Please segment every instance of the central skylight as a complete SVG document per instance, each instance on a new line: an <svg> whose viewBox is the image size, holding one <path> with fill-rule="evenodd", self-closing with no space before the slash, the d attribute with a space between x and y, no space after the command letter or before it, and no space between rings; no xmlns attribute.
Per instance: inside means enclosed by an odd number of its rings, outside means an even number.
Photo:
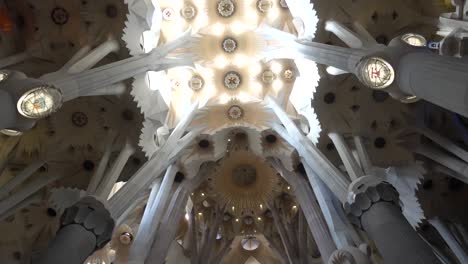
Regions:
<svg viewBox="0 0 468 264"><path fill-rule="evenodd" d="M299 117L307 122L311 133L310 138L316 142L320 128L310 103L319 78L315 63L299 58L293 59L270 59L266 52L269 46L275 44L263 37L262 31L269 28L275 28L294 35L298 38L311 40L314 36L318 20L312 5L306 0L208 0L194 1L172 0L153 0L151 5L146 11L148 24L147 31L132 23L132 13L142 13L141 1L135 1L134 8L130 8L129 20L124 38L129 48L137 47L128 36L134 31L141 31L140 44L146 54L156 47L170 43L188 32L198 40L190 50L180 49L174 53L193 53L193 65L189 67L177 67L161 72L149 72L144 76L136 77L132 93L145 115L146 119L156 120L169 128L173 128L193 104L198 102L200 108L213 106L226 105L226 113L232 121L244 118L243 104L262 103L266 96L272 97L293 116ZM233 117L234 109L240 114Z"/></svg>

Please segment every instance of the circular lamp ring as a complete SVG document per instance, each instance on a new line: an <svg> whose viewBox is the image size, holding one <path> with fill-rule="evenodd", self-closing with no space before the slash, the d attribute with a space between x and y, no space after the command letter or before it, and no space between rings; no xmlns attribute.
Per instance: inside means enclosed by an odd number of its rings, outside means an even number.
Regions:
<svg viewBox="0 0 468 264"><path fill-rule="evenodd" d="M423 47L427 46L427 41L423 35L413 33L409 33L404 35L401 38L403 41L409 45L419 47Z"/></svg>
<svg viewBox="0 0 468 264"><path fill-rule="evenodd" d="M379 57L370 57L361 62L360 68L360 78L363 83L367 86L373 89L383 89L388 87L394 82L395 78L395 73L393 68L390 63L383 59Z"/></svg>
<svg viewBox="0 0 468 264"><path fill-rule="evenodd" d="M1 131L0 129L0 133L1 133L8 136L12 137L21 136L23 133L22 132L10 129L2 129Z"/></svg>
<svg viewBox="0 0 468 264"><path fill-rule="evenodd" d="M418 96L411 95L409 96L407 96L400 99L401 102L406 104L410 104L415 103L421 100L419 99L421 98L416 97Z"/></svg>
<svg viewBox="0 0 468 264"><path fill-rule="evenodd" d="M10 73L7 71L2 70L1 72L0 70L0 82L5 80L9 77Z"/></svg>
<svg viewBox="0 0 468 264"><path fill-rule="evenodd" d="M47 117L60 108L63 100L61 91L52 86L45 85L33 89L29 91L22 95L17 104L17 109L20 114L27 118L38 119Z"/></svg>

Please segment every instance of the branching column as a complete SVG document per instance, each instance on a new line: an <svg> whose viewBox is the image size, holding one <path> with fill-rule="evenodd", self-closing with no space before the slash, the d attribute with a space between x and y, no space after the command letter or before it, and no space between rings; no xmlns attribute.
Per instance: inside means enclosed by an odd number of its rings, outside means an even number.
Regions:
<svg viewBox="0 0 468 264"><path fill-rule="evenodd" d="M147 221L142 222L138 231L135 241L132 246L131 250L129 263L143 263L148 255L151 246L151 242L153 241L163 213L163 211L166 206L168 198L174 182L175 176L178 171L178 167L175 165L170 165L167 170L155 199L150 206L146 207L145 211L149 211Z"/></svg>
<svg viewBox="0 0 468 264"><path fill-rule="evenodd" d="M315 240L319 249L321 255L324 260L327 261L333 252L337 249L332 238L325 220L319 205L317 204L317 200L309 184L301 174L288 172L279 162L275 162L274 165L277 169L292 187L300 205Z"/></svg>
<svg viewBox="0 0 468 264"><path fill-rule="evenodd" d="M178 224L184 215L189 193L201 183L211 168L207 163L201 168L196 176L190 180L186 180L180 185L179 185L170 202L163 217L155 239L152 243L151 251L146 261L147 264L156 263L163 263L171 245L175 237L180 225Z"/></svg>

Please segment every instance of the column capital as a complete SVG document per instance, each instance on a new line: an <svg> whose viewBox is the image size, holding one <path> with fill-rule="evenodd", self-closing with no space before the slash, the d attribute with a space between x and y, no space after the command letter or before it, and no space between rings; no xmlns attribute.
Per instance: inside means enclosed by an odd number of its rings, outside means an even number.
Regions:
<svg viewBox="0 0 468 264"><path fill-rule="evenodd" d="M349 188L348 201L344 203L344 209L350 220L350 222L362 229L361 216L372 207L375 203L386 202L393 203L395 206L400 207L399 194L397 190L390 184L374 176L365 176L353 182Z"/></svg>
<svg viewBox="0 0 468 264"><path fill-rule="evenodd" d="M61 219L61 228L74 224L82 226L88 231L94 234L96 238L96 245L95 250L103 248L111 239L112 233L115 225L114 221L111 217L109 211L104 206L104 205L93 197L87 196L72 206L66 209Z"/></svg>

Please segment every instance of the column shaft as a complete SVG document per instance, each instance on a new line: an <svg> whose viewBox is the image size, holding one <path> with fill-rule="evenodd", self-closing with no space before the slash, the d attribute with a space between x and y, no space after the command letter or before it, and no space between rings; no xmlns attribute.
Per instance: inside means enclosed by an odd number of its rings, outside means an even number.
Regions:
<svg viewBox="0 0 468 264"><path fill-rule="evenodd" d="M422 155L448 168L454 171L459 175L458 179L468 184L468 164L459 159L449 155L445 153L434 147L426 145L422 145L414 150L414 152Z"/></svg>
<svg viewBox="0 0 468 264"><path fill-rule="evenodd" d="M100 183L97 189L95 194L105 200L107 200L111 192L114 185L117 181L129 158L136 151L131 144L127 141L124 147L115 161L113 165L104 177Z"/></svg>
<svg viewBox="0 0 468 264"><path fill-rule="evenodd" d="M337 249L332 238L329 230L319 205L315 196L307 181L300 175L296 174L297 175L292 175L290 183L294 190L297 198L308 224L310 230L317 244L317 246L324 261L327 261L333 252Z"/></svg>
<svg viewBox="0 0 468 264"><path fill-rule="evenodd" d="M432 219L428 221L434 226L445 241L455 255L461 263L468 263L468 254L458 242L449 229L440 219L436 218L437 219Z"/></svg>
<svg viewBox="0 0 468 264"><path fill-rule="evenodd" d="M21 53L13 55L0 59L0 69L1 69L17 64L26 60L30 58L31 56L26 52L22 52L24 53Z"/></svg>
<svg viewBox="0 0 468 264"><path fill-rule="evenodd" d="M398 88L407 94L414 95L444 108L468 117L468 73L466 70L468 67L468 60L445 56L438 55L430 52L419 51L415 51L402 56L399 62L396 74Z"/></svg>
<svg viewBox="0 0 468 264"><path fill-rule="evenodd" d="M362 243L358 235L347 219L342 210L341 204L338 206L335 205L339 203L328 188L318 176L314 174L312 170L307 166L305 166L310 183L321 209L331 234L336 245L339 248L356 246Z"/></svg>
<svg viewBox="0 0 468 264"><path fill-rule="evenodd" d="M140 225L135 241L132 246L129 263L140 263L144 262L149 253L150 248L156 234L156 231L159 225L165 208L167 203L168 198L174 182L175 176L178 171L178 167L175 165L170 165L167 170L155 199L155 200L150 208L146 208L146 210L150 210L148 216L150 221L149 221L144 225Z"/></svg>
<svg viewBox="0 0 468 264"><path fill-rule="evenodd" d="M391 202L379 202L372 205L368 210L363 213L361 220L363 228L375 243L379 251L382 255L385 263L412 264L425 264L440 263L439 259L436 257L431 249L419 236L404 217L399 208Z"/></svg>
<svg viewBox="0 0 468 264"><path fill-rule="evenodd" d="M49 247L45 252L38 260L33 262L33 264L61 264L65 263L70 264L81 264L92 254L95 249L96 243L96 239L95 235L87 230L82 225L72 224L74 225L69 225L59 230L56 236L51 243Z"/></svg>

